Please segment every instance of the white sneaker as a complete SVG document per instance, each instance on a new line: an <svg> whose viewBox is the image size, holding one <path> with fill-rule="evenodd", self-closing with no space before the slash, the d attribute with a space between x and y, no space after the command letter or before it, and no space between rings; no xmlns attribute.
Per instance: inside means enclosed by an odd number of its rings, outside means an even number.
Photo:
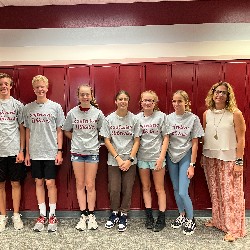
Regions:
<svg viewBox="0 0 250 250"><path fill-rule="evenodd" d="M5 215L0 215L0 232L3 232L5 229L8 219L9 218Z"/></svg>
<svg viewBox="0 0 250 250"><path fill-rule="evenodd" d="M98 224L97 224L95 215L93 214L89 214L88 217L88 229L91 230L96 230L98 228Z"/></svg>
<svg viewBox="0 0 250 250"><path fill-rule="evenodd" d="M21 214L17 213L19 214L16 214L12 216L12 220L14 225L14 227L16 230L20 230L24 227L23 223L21 219Z"/></svg>
<svg viewBox="0 0 250 250"><path fill-rule="evenodd" d="M80 231L84 231L86 228L86 217L83 213L80 218L80 221L78 223L75 228Z"/></svg>

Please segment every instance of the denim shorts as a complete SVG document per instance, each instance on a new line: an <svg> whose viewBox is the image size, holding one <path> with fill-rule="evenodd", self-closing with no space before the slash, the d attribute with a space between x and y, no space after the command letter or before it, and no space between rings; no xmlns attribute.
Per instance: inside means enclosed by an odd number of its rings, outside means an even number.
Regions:
<svg viewBox="0 0 250 250"><path fill-rule="evenodd" d="M156 166L155 167L156 161L151 162L147 161L139 161L139 159L137 164L140 169L148 169L155 170ZM163 163L163 167L167 166L166 165L166 160L164 160Z"/></svg>
<svg viewBox="0 0 250 250"><path fill-rule="evenodd" d="M98 163L99 161L99 155L75 155L71 154L71 161L74 162L81 162L94 163Z"/></svg>

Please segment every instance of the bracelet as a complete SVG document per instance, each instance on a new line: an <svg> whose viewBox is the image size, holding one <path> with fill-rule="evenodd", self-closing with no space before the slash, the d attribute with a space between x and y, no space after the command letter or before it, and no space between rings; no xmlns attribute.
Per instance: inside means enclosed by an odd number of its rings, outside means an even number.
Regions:
<svg viewBox="0 0 250 250"><path fill-rule="evenodd" d="M235 161L235 165L239 166L243 166L243 162L244 163L242 158L237 158Z"/></svg>
<svg viewBox="0 0 250 250"><path fill-rule="evenodd" d="M115 156L114 157L115 159L120 155L118 154Z"/></svg>

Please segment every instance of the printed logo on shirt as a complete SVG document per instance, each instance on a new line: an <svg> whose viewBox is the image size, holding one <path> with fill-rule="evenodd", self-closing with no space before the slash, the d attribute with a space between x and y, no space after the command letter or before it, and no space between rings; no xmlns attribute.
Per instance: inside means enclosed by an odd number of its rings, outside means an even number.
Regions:
<svg viewBox="0 0 250 250"><path fill-rule="evenodd" d="M16 120L16 112L14 111L8 111L10 112L2 110L0 112L0 120L3 121L12 121Z"/></svg>
<svg viewBox="0 0 250 250"><path fill-rule="evenodd" d="M53 116L51 114L41 113L32 113L30 114L31 122L32 123L49 123L51 122L50 118Z"/></svg>
<svg viewBox="0 0 250 250"><path fill-rule="evenodd" d="M176 124L172 126L174 130L172 133L172 135L178 136L182 136L184 137L188 135L189 127L187 126L185 126L181 124L180 125Z"/></svg>
<svg viewBox="0 0 250 250"><path fill-rule="evenodd" d="M140 125L142 129L142 134L159 134L159 129L158 129L160 125L158 124L143 124L145 125Z"/></svg>
<svg viewBox="0 0 250 250"><path fill-rule="evenodd" d="M98 121L96 120L90 119L92 118L88 119L79 119L75 118L73 124L74 128L77 129L82 130L86 129L90 130L94 130L98 127L96 125Z"/></svg>
<svg viewBox="0 0 250 250"><path fill-rule="evenodd" d="M111 135L128 136L132 136L133 134L132 129L133 131L133 126L129 125L118 125L116 126L112 125L111 127L110 125Z"/></svg>

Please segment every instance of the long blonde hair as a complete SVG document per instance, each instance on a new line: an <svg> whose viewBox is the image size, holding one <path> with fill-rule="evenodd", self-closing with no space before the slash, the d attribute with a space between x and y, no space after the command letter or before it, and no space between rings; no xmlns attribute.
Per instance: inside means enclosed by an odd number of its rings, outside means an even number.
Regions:
<svg viewBox="0 0 250 250"><path fill-rule="evenodd" d="M209 91L205 100L205 103L208 109L212 110L215 109L215 103L213 99L214 93L217 87L221 86L225 86L226 87L228 92L227 97L225 109L231 112L233 112L237 109L237 105L234 92L232 87L228 82L224 82L222 81L213 85Z"/></svg>

